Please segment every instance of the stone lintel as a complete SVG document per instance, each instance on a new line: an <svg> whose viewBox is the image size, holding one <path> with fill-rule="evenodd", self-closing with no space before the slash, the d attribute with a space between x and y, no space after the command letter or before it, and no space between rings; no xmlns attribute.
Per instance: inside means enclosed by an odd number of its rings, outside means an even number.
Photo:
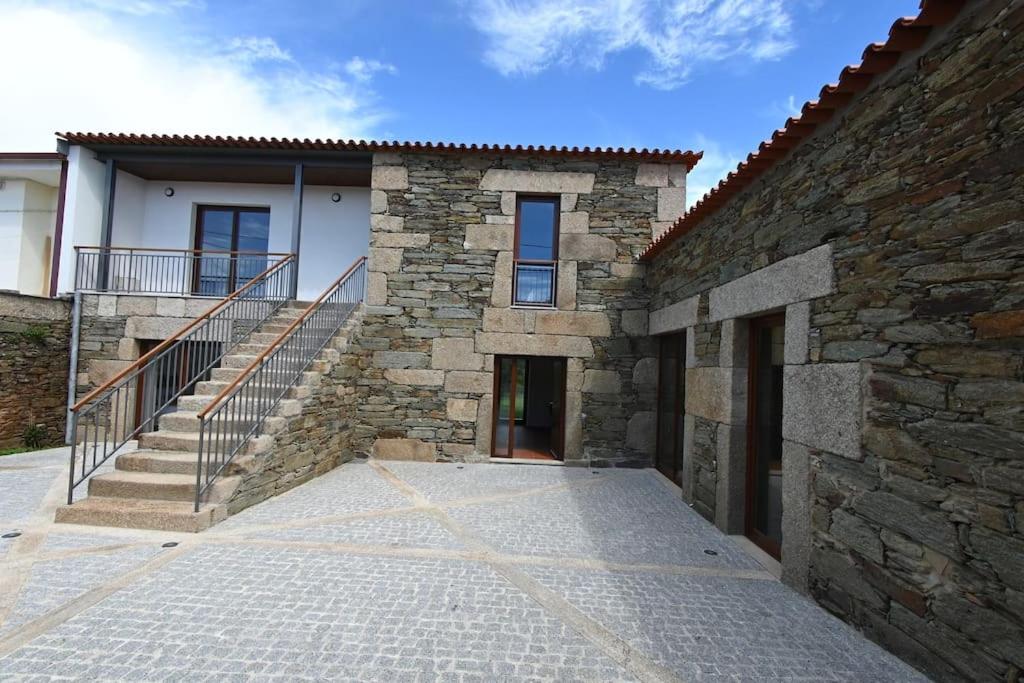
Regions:
<svg viewBox="0 0 1024 683"><path fill-rule="evenodd" d="M564 193L587 194L593 191L595 177L594 173L510 170L492 168L485 172L480 184L482 190L534 193Z"/></svg>
<svg viewBox="0 0 1024 683"><path fill-rule="evenodd" d="M651 312L649 317L648 330L649 335L655 335L681 331L696 324L698 315L699 295L696 295L670 305Z"/></svg>
<svg viewBox="0 0 1024 683"><path fill-rule="evenodd" d="M790 257L710 290L709 297L709 321L713 322L772 311L781 307L827 295L834 290L834 272L832 262L832 245L826 244L798 255Z"/></svg>
<svg viewBox="0 0 1024 683"><path fill-rule="evenodd" d="M534 332L538 334L601 337L611 336L611 327L607 314L600 312L574 311L536 311Z"/></svg>
<svg viewBox="0 0 1024 683"><path fill-rule="evenodd" d="M549 357L565 357L588 358L594 356L594 349L589 337L536 334L494 333L476 332L476 353L527 355Z"/></svg>

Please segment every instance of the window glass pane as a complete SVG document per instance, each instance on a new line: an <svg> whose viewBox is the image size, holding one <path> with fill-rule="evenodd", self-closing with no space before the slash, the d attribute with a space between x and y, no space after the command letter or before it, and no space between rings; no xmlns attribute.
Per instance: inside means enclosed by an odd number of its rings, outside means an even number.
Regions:
<svg viewBox="0 0 1024 683"><path fill-rule="evenodd" d="M519 205L519 259L532 260L554 260L555 249L554 234L556 202L552 200L522 200Z"/></svg>
<svg viewBox="0 0 1024 683"><path fill-rule="evenodd" d="M200 223L202 232L200 243L200 248L204 250L231 250L234 212L230 210L212 209L203 209Z"/></svg>
<svg viewBox="0 0 1024 683"><path fill-rule="evenodd" d="M269 245L269 212L260 212L240 211L239 218L238 251L264 253L268 251ZM263 257L247 256L243 255L238 257L237 270L238 285L250 280L268 267L267 259Z"/></svg>

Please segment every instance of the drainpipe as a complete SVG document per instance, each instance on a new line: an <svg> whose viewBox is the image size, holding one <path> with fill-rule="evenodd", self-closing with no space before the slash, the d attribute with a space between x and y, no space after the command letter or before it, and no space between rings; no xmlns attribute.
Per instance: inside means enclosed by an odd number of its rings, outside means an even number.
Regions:
<svg viewBox="0 0 1024 683"><path fill-rule="evenodd" d="M75 436L72 432L73 424L71 408L75 404L78 365L82 296L79 291L75 291L73 300L71 330L71 342L69 360L69 369L67 398L65 443L70 446L74 441Z"/></svg>

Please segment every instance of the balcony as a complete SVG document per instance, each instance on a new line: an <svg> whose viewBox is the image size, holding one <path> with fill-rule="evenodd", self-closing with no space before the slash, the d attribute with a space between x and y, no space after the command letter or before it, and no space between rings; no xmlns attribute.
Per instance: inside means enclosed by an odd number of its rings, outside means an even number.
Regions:
<svg viewBox="0 0 1024 683"><path fill-rule="evenodd" d="M75 247L75 290L82 292L182 296L224 297L287 256L289 254L233 251L193 250L146 248L93 247Z"/></svg>
<svg viewBox="0 0 1024 683"><path fill-rule="evenodd" d="M553 308L555 304L555 284L557 280L557 262L549 260L525 260L521 259L514 262L513 275L513 305L517 306L541 308Z"/></svg>

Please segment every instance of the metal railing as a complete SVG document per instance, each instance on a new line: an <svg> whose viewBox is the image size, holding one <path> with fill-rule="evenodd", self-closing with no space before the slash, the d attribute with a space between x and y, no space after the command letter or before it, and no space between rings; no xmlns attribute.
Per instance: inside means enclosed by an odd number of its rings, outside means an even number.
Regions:
<svg viewBox="0 0 1024 683"><path fill-rule="evenodd" d="M119 247L75 246L75 291L129 294L190 295L224 297L288 255L283 253Z"/></svg>
<svg viewBox="0 0 1024 683"><path fill-rule="evenodd" d="M555 296L557 277L557 262L546 260L516 260L514 264L513 281L513 304L524 306L551 307L555 306Z"/></svg>
<svg viewBox="0 0 1024 683"><path fill-rule="evenodd" d="M200 421L199 449L196 472L195 511L199 510L201 498L236 455L254 438L260 436L266 421L288 391L292 387L341 327L354 309L363 299L365 288L366 257L361 257L311 304L227 387L211 400L197 416Z"/></svg>
<svg viewBox="0 0 1024 683"><path fill-rule="evenodd" d="M105 383L88 393L71 408L72 446L67 503L72 504L74 490L124 445L142 433L156 429L159 416L175 404L178 398L208 376L230 350L276 312L288 300L295 259L290 255L261 273L155 347Z"/></svg>

